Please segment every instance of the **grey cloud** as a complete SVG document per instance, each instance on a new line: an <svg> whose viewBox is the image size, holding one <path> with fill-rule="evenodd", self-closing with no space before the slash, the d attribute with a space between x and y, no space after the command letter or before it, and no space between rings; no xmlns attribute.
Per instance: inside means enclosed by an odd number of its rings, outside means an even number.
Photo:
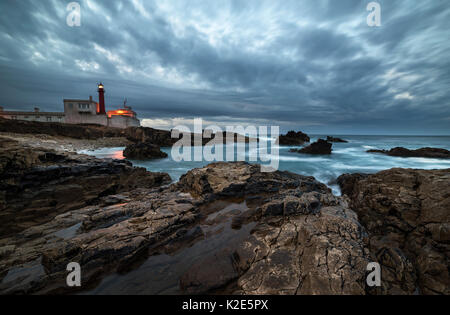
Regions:
<svg viewBox="0 0 450 315"><path fill-rule="evenodd" d="M370 1L356 0L334 1L180 1L165 3L157 1L138 1L146 11L142 12L130 1L80 1L82 8L82 27L70 28L65 23L67 1L21 1L5 0L0 3L0 11L5 13L0 21L0 102L5 108L28 109L36 104L48 110L60 110L62 97L84 97L95 94L95 83L103 80L107 88L107 102L110 107L118 106L126 96L142 118L201 117L210 120L219 120L227 117L242 121L268 121L281 125L283 130L294 128L314 132L334 132L357 133L393 132L450 134L450 101L448 89L450 81L449 43L444 39L450 30L450 6L444 1L380 1L382 8L382 28L371 28L366 25L366 4ZM94 4L100 11L89 9Z"/></svg>

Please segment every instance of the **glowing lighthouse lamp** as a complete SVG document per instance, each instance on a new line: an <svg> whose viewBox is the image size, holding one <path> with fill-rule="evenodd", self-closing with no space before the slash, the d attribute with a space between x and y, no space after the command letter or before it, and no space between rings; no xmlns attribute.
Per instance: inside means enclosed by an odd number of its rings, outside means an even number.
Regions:
<svg viewBox="0 0 450 315"><path fill-rule="evenodd" d="M105 93L104 86L101 82L100 84L98 84L99 102L97 108L97 114L102 114L102 115L106 114L105 103L104 95Z"/></svg>

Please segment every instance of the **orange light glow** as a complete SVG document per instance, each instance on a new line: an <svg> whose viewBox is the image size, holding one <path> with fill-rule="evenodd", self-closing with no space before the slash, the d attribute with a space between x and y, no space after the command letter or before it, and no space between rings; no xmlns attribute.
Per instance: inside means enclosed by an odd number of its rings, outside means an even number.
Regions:
<svg viewBox="0 0 450 315"><path fill-rule="evenodd" d="M116 110L108 111L107 114L110 119L113 116L124 116L135 117L135 113L132 111L124 109L118 109L120 110Z"/></svg>

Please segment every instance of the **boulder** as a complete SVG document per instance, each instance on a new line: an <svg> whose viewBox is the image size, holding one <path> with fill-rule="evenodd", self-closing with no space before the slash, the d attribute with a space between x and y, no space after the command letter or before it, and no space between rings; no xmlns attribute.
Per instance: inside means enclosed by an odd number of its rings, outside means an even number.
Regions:
<svg viewBox="0 0 450 315"><path fill-rule="evenodd" d="M332 153L332 144L322 139L320 139L316 142L311 144L311 145L301 149L291 149L290 152L306 154L321 155L328 155Z"/></svg>
<svg viewBox="0 0 450 315"><path fill-rule="evenodd" d="M161 130L145 127L131 127L124 130L123 131L125 137L129 140L135 143L150 143L157 146L162 147L171 147L179 139L171 139L171 131Z"/></svg>
<svg viewBox="0 0 450 315"><path fill-rule="evenodd" d="M298 132L293 131L289 131L286 135L280 135L279 138L279 145L283 145L292 146L302 145L305 143L310 142L310 137L306 134L300 131Z"/></svg>
<svg viewBox="0 0 450 315"><path fill-rule="evenodd" d="M431 158L435 158L450 159L450 151L445 149L435 148L423 148L414 150L410 150L402 147L398 147L388 150L368 150L367 153L378 153L396 157L416 157Z"/></svg>
<svg viewBox="0 0 450 315"><path fill-rule="evenodd" d="M127 159L144 160L155 159L166 158L168 157L167 153L161 151L159 146L148 142L144 142L142 143L132 144L126 147L126 148L123 152L124 157L129 158Z"/></svg>
<svg viewBox="0 0 450 315"><path fill-rule="evenodd" d="M348 143L348 141L340 138L328 136L326 140L327 142L338 143Z"/></svg>
<svg viewBox="0 0 450 315"><path fill-rule="evenodd" d="M248 204L255 201L252 196L266 196L255 205L252 220L256 224L250 234L242 241L236 244L229 243L227 247L212 253L191 266L181 277L180 284L185 293L194 294L204 294L215 292L234 294L365 294L365 269L369 261L369 256L364 244L365 233L355 214L341 198L333 196L328 188L311 177L306 177L287 172L261 173L258 166L241 163L215 163L203 168L190 171L173 188L182 190L212 200L212 196L240 196L246 199Z"/></svg>
<svg viewBox="0 0 450 315"><path fill-rule="evenodd" d="M382 287L372 293L395 294L450 294L450 281L448 265L450 267L450 198L450 170L427 170L393 169L371 175L349 174L341 176L338 180L343 194L350 198L350 206L358 214L359 220L369 233L369 248L374 258L382 265Z"/></svg>

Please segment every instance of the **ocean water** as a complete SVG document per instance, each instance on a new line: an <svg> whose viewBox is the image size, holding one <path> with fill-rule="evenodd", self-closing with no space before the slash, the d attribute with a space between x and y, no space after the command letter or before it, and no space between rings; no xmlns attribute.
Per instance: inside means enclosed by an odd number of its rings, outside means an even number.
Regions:
<svg viewBox="0 0 450 315"><path fill-rule="evenodd" d="M284 170L308 176L313 176L318 180L330 186L335 194L340 195L339 188L332 182L339 176L345 173L374 173L395 167L425 169L450 169L450 160L440 159L390 157L379 154L365 153L371 149L389 149L400 146L410 149L416 149L424 147L435 147L450 150L450 136L353 136L337 136L349 141L349 143L333 143L333 153L329 156L315 156L288 152L293 147L287 146L279 146L279 170ZM210 163L209 161L186 161L176 162L172 157L170 148L161 148L170 156L165 159L146 161L130 161L136 166L145 167L148 171L169 173L173 181L179 180L180 176L192 169L202 167ZM104 148L93 151L80 151L80 153L92 155L102 158L110 158L123 159L122 152L124 148ZM270 156L270 144L268 155L264 149L250 149L248 145L240 144L236 146L245 146L245 155L238 155L235 144L235 156L253 163L250 158L262 155L266 158L276 158L275 154ZM311 143L326 136L316 135L311 137ZM223 146L224 157L230 146ZM268 162L258 162L268 166Z"/></svg>

